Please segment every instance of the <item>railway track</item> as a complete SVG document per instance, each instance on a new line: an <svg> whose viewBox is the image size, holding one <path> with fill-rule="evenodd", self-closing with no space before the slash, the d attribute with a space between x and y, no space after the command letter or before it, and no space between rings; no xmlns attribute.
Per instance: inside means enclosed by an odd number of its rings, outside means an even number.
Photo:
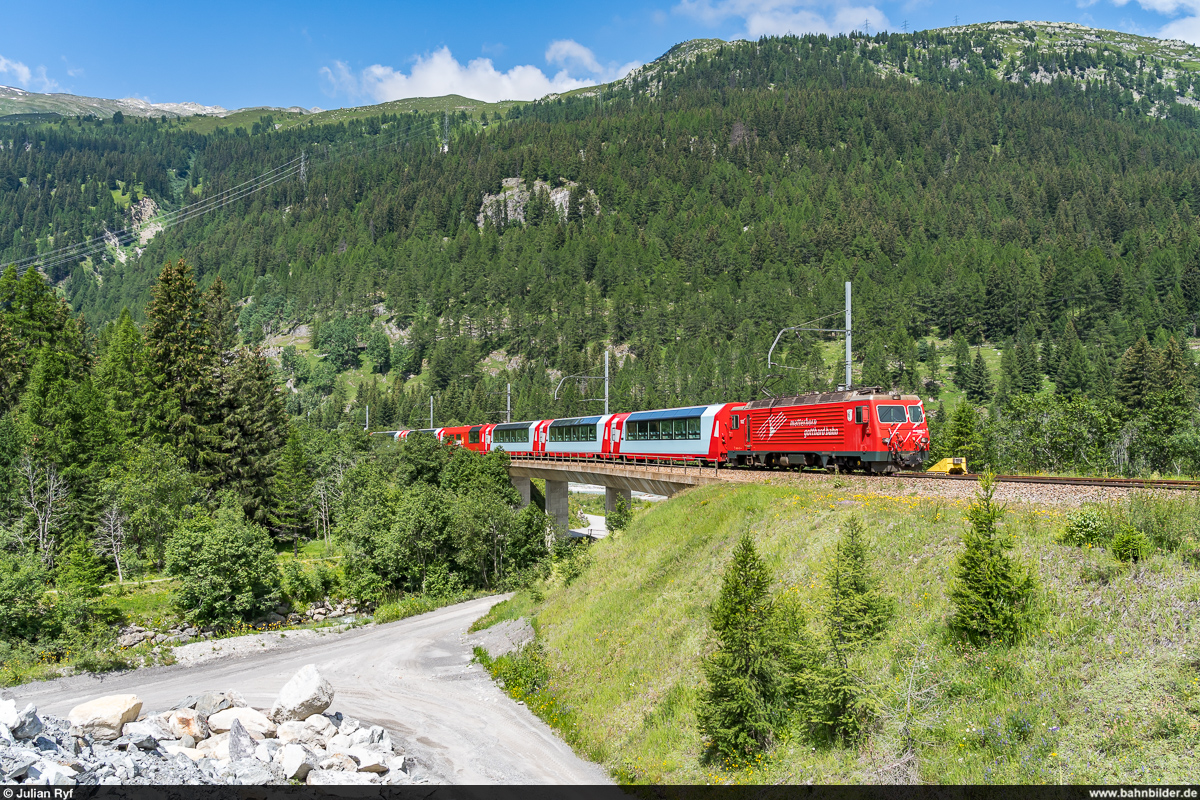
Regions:
<svg viewBox="0 0 1200 800"><path fill-rule="evenodd" d="M738 481L753 480L757 477L781 476L787 474L819 477L831 474L823 470L800 470L756 468L730 466L716 467L698 462L673 461L597 460L555 456L528 457L514 456L513 464L522 464L554 466L602 464L636 469L640 467L659 473L686 476L700 475ZM1078 486L1126 489L1160 489L1200 491L1200 481L1144 478L1036 476L1022 475L996 475L998 483L1028 484L1054 486ZM976 482L981 475L975 474L954 475L941 473L895 472L882 477L912 480L957 481Z"/></svg>
<svg viewBox="0 0 1200 800"><path fill-rule="evenodd" d="M1135 489L1163 489L1200 491L1200 481L1140 478L1115 478L1003 475L997 475L996 480L1000 483L1018 483L1025 484L1090 486ZM936 473L902 473L892 475L904 479L950 480L957 481L977 481L981 477L976 474L952 475Z"/></svg>

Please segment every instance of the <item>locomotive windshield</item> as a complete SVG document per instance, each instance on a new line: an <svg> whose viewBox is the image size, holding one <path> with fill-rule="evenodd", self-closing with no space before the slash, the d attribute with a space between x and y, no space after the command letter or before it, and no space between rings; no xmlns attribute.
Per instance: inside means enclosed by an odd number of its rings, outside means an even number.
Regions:
<svg viewBox="0 0 1200 800"><path fill-rule="evenodd" d="M898 405L889 405L887 406L878 406L877 411L878 419L880 423L888 424L897 423L904 423L906 419L904 406Z"/></svg>
<svg viewBox="0 0 1200 800"><path fill-rule="evenodd" d="M908 407L909 414L909 418L912 423L921 423L923 420L923 415L921 407L918 405L913 405Z"/></svg>

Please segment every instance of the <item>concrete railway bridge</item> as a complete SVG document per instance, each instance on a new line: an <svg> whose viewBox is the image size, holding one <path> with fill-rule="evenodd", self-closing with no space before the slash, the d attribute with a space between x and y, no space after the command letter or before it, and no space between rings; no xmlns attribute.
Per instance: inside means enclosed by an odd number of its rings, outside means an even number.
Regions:
<svg viewBox="0 0 1200 800"><path fill-rule="evenodd" d="M725 481L728 470L692 465L678 466L652 463L618 462L579 460L560 460L552 458L514 458L509 467L510 480L521 496L522 507L531 501L531 479L545 480L545 511L561 529L569 529L568 486L570 482L606 486L606 510L612 512L619 496L629 503L633 491L669 496L689 487Z"/></svg>

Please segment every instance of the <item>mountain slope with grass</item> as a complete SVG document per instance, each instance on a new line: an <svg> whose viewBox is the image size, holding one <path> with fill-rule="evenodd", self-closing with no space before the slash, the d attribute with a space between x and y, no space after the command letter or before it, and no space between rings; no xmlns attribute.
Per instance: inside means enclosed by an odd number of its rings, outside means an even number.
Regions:
<svg viewBox="0 0 1200 800"><path fill-rule="evenodd" d="M1142 528L1156 549L1136 562L1118 562L1103 546L1060 544L1061 532L1075 518L1037 507L1006 508L1000 528L1015 535L1015 559L1032 568L1040 588L1038 626L1028 638L1013 646L970 646L949 634L948 582L961 545L966 505L899 496L854 495L832 480L820 489L779 486L712 486L687 492L638 516L627 531L591 546L586 568L572 581L524 591L480 622L532 614L537 632L542 685L525 700L559 727L580 752L604 764L621 780L636 782L734 782L1127 783L1188 781L1200 764L1200 577L1194 500L1145 497L1131 504L1090 509L1093 529ZM707 618L737 540L746 531L775 577L774 594L798 602L819 641L827 558L851 514L866 523L870 565L898 607L882 638L850 660L877 712L861 740L827 743L811 739L802 721L794 720L763 755L739 764L705 761L695 713L703 678L699 659L714 646ZM502 663L510 691L539 672Z"/></svg>

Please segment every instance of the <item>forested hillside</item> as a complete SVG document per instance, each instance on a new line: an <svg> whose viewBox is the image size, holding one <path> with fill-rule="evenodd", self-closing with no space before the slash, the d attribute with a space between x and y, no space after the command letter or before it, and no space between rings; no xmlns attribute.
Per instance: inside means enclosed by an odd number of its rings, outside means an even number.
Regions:
<svg viewBox="0 0 1200 800"><path fill-rule="evenodd" d="M612 407L627 410L829 386L842 374L834 348L812 336L787 343L781 357L793 369L769 378L764 356L778 329L840 311L844 280L855 282L856 378L993 407L942 429L939 445L998 466L1123 471L1200 469L1200 446L1194 433L1196 371L1187 345L1200 311L1200 241L1191 204L1200 190L1200 117L1193 106L1193 62L1166 45L1148 55L1081 35L1067 42L1040 28L1013 24L899 35L787 38L679 49L620 83L477 117L404 113L277 130L269 116L252 126L200 135L173 121L72 119L48 125L0 127L0 247L13 259L130 224L125 206L145 195L167 210L194 204L306 154L305 180L295 177L160 233L147 244L48 270L95 331L127 308L138 322L163 263L185 257L204 287L220 276L238 308L238 335L248 344L293 342L281 359L288 409L329 427L371 405L372 428L426 424L432 392L437 424L498 418L511 381L515 419L581 412L595 389L568 383L558 404L549 397L560 374L596 373L606 346L618 354ZM479 213L514 177L530 195L520 215ZM1012 434L1043 436L1048 445L1031 454Z"/></svg>

